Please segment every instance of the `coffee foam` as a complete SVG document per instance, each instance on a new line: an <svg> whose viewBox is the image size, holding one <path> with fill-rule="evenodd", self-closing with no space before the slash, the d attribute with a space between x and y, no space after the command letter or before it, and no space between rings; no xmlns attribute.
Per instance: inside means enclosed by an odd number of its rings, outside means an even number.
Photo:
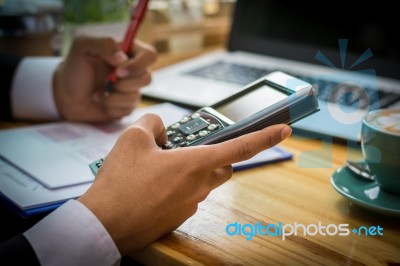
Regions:
<svg viewBox="0 0 400 266"><path fill-rule="evenodd" d="M397 110L381 110L368 115L365 120L367 123L383 131L393 134L400 135L400 109L395 109Z"/></svg>

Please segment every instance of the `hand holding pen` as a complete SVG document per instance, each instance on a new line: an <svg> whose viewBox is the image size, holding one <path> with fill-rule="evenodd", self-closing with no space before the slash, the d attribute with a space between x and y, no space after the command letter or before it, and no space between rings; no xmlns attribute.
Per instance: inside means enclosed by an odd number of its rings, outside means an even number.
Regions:
<svg viewBox="0 0 400 266"><path fill-rule="evenodd" d="M131 20L128 28L125 34L124 39L121 45L121 49L125 54L129 54L131 46L136 35L140 25L144 18L147 8L148 0L139 0L136 6L131 15ZM118 77L115 68L109 74L107 83L105 87L105 94L108 95L113 89Z"/></svg>
<svg viewBox="0 0 400 266"><path fill-rule="evenodd" d="M53 79L53 92L56 106L61 118L73 121L96 122L111 121L130 114L137 106L140 100L140 89L149 84L151 77L150 66L156 61L156 52L154 48L140 41L124 42L128 45L123 47L110 37L95 37L81 36L74 39L71 49L63 62L58 66ZM116 77L112 87L112 92L104 96L107 75L110 71L111 66Z"/></svg>

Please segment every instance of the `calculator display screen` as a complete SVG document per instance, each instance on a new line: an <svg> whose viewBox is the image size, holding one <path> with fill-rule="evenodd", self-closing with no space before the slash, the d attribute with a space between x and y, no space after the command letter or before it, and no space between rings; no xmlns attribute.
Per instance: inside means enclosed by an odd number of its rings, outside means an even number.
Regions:
<svg viewBox="0 0 400 266"><path fill-rule="evenodd" d="M273 88L263 83L261 86L255 89L250 91L244 95L237 97L214 108L223 115L235 122L237 122L254 114L284 99L288 97L287 93L281 91Z"/></svg>

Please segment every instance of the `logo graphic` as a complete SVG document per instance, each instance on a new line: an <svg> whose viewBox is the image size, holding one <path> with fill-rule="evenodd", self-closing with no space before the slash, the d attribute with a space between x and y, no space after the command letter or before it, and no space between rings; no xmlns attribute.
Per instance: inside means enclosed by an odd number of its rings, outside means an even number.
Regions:
<svg viewBox="0 0 400 266"><path fill-rule="evenodd" d="M348 41L347 39L339 39L339 50L341 62L341 69L348 71L346 72L339 72L332 75L316 77L314 77L320 80L327 80L334 81L330 88L324 88L329 91L325 92L324 91L327 102L336 104L328 104L328 109L331 116L337 121L344 124L352 124L360 122L365 115L372 108L379 108L379 97L376 84L376 72L372 69L368 69L353 71L351 70L373 56L371 49L368 48L360 57L347 68L346 67L346 60ZM320 51L316 52L315 59L328 66L338 70L338 68ZM335 103L343 104L341 107Z"/></svg>
<svg viewBox="0 0 400 266"><path fill-rule="evenodd" d="M333 70L331 71L327 70L328 74L298 77L312 84L316 92L318 99L324 104L320 104L320 110L328 114L323 120L324 125L339 123L354 130L357 130L363 118L370 110L379 108L379 97L377 85L376 72L374 69L358 69L362 64L373 56L371 49L366 49L358 58L349 63L348 45L349 43L348 39L338 39L339 53L338 55L341 62L336 65L322 51L318 50L315 55L315 59ZM319 149L306 151L299 155L299 166L303 168L328 168L332 167L332 137L327 135L319 137L321 141L321 146ZM309 160L310 156L312 158L323 158L326 160Z"/></svg>
<svg viewBox="0 0 400 266"><path fill-rule="evenodd" d="M318 235L326 237L327 236L347 236L351 233L361 236L383 236L383 229L380 225L367 227L368 226L361 226L350 230L349 224L329 224L325 225L321 222L306 225L295 222L292 224L283 224L283 222L264 224L260 221L255 224L246 223L241 225L237 220L235 222L228 224L225 229L226 234L230 236L245 236L246 240L250 241L256 236L280 237L282 241L286 240L288 236L314 236Z"/></svg>

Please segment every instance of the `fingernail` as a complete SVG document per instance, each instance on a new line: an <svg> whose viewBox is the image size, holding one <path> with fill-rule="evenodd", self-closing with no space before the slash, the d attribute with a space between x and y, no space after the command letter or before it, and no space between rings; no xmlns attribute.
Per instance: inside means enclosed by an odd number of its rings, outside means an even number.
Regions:
<svg viewBox="0 0 400 266"><path fill-rule="evenodd" d="M129 75L129 71L128 70L124 68L120 68L119 70L118 68L116 73L119 78L124 78L128 76Z"/></svg>
<svg viewBox="0 0 400 266"><path fill-rule="evenodd" d="M292 134L292 130L291 127L287 126L283 128L281 132L281 138L282 140L286 139Z"/></svg>
<svg viewBox="0 0 400 266"><path fill-rule="evenodd" d="M115 53L114 56L115 59L117 64L119 64L127 60L128 59L127 55L123 52L121 51L119 51Z"/></svg>

